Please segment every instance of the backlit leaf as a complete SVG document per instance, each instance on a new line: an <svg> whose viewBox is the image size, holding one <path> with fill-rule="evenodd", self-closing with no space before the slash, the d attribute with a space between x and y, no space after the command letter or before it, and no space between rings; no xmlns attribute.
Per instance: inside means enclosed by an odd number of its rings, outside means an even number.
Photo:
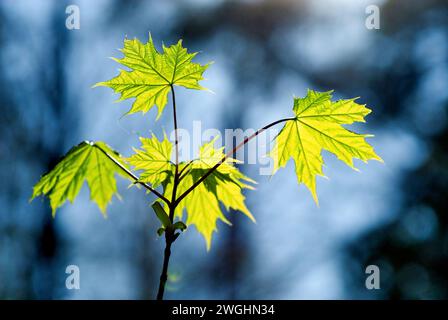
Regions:
<svg viewBox="0 0 448 320"><path fill-rule="evenodd" d="M168 94L171 90L171 86L182 86L189 89L203 90L204 88L198 82L203 79L203 72L208 68L209 64L203 65L192 62L197 53L188 53L186 48L182 47L182 40L178 40L177 44L167 47L163 46L163 53L158 52L150 35L148 42L144 44L137 39L129 40L125 38L123 51L124 57L121 59L113 59L132 71L121 70L118 76L108 81L98 83L94 86L106 86L111 88L117 93L121 94L120 100L132 98L136 98L128 114L139 112L147 113L155 104L158 108L158 113L157 117L158 119L167 103L167 99Z"/></svg>
<svg viewBox="0 0 448 320"><path fill-rule="evenodd" d="M280 167L284 167L291 158L294 160L296 173L299 183L304 183L312 193L314 200L318 202L315 176L324 176L322 169L323 161L321 154L323 149L331 152L349 166L355 169L353 161L354 157L365 162L372 159L382 161L365 139L370 136L355 133L346 129L342 125L357 122L365 122L364 117L368 115L371 111L363 105L357 104L354 99L331 101L331 92L318 92L310 90L305 98L294 98L293 110L295 115L295 119L286 123L276 138L276 142L270 155L274 160L274 174Z"/></svg>
<svg viewBox="0 0 448 320"><path fill-rule="evenodd" d="M143 172L140 176L139 181L151 183L153 187L159 186L162 182L166 180L168 175L171 173L173 163L170 161L172 150L172 144L164 134L164 140L159 141L155 135L150 138L140 138L142 145L142 150L134 149L135 154L128 158L128 162L138 170L143 170Z"/></svg>
<svg viewBox="0 0 448 320"><path fill-rule="evenodd" d="M49 197L53 215L55 215L57 209L64 204L66 200L73 202L78 194L85 180L89 186L91 199L98 205L103 214L105 214L107 206L110 202L113 195L117 193L115 173L128 177L121 168L105 155L106 153L112 156L123 165L126 166L120 155L103 142L96 142L94 143L85 141L74 147L66 154L60 162L35 185L31 199L41 195L45 195Z"/></svg>
<svg viewBox="0 0 448 320"><path fill-rule="evenodd" d="M209 176L181 201L176 210L175 215L181 219L185 210L187 216L186 225L195 225L198 231L202 234L206 241L207 249L211 247L211 240L213 232L217 230L217 219L231 225L221 210L221 204L225 207L227 211L231 209L241 211L253 221L256 221L244 203L245 198L242 192L244 188L253 189L253 187L246 183L255 183L254 181L243 174L232 164L235 160L230 158ZM213 146L216 139L203 145L200 150L199 158L193 161L188 167L184 176L179 184L177 191L177 198L197 181L212 167L221 160L224 155L223 148L215 149ZM171 197L173 190L173 175L171 175L169 181L166 186L164 194L167 197ZM181 171L187 164L183 163L179 165Z"/></svg>

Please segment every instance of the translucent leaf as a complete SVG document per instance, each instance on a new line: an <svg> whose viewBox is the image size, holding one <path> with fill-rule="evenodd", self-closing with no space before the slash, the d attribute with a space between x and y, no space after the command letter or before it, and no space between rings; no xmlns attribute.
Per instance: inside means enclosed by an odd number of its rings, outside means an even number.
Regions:
<svg viewBox="0 0 448 320"><path fill-rule="evenodd" d="M103 214L105 214L107 206L110 202L113 195L117 193L116 181L114 174L118 173L128 178L121 168L105 155L106 153L112 156L126 168L123 158L103 142L98 142L94 143L85 141L72 148L52 170L43 176L33 189L33 194L31 199L41 195L48 195L54 217L57 209L64 204L66 200L73 202L78 194L85 180L90 188L90 197L99 207Z"/></svg>
<svg viewBox="0 0 448 320"><path fill-rule="evenodd" d="M169 174L171 174L173 164L170 160L172 151L172 144L164 134L164 140L159 141L155 135L150 138L140 138L142 145L141 149L134 149L135 154L126 160L138 170L144 170L140 176L140 181L150 183L155 187L159 186L162 182L166 180Z"/></svg>
<svg viewBox="0 0 448 320"><path fill-rule="evenodd" d="M187 49L182 46L182 40L179 40L177 44L167 47L163 46L163 52L159 53L155 47L152 39L150 35L148 42L144 44L137 39L129 40L125 38L123 51L124 57L121 59L113 59L132 71L121 70L118 76L108 81L98 83L94 86L106 86L111 88L117 93L121 94L120 100L132 98L136 98L128 114L139 112L147 113L155 104L158 108L158 113L157 118L159 118L167 103L167 96L173 85L182 86L189 89L203 90L204 88L199 85L199 81L203 79L203 72L208 68L209 64L203 65L192 62L197 53L188 53Z"/></svg>
<svg viewBox="0 0 448 320"><path fill-rule="evenodd" d="M222 204L226 210L232 209L243 213L253 221L256 221L244 203L245 198L241 191L246 188L251 189L254 188L246 183L255 183L254 181L243 174L233 165L234 159L230 159L221 165L181 201L176 210L175 215L181 219L185 210L187 216L186 225L195 225L198 231L202 234L206 241L207 249L210 249L211 243L212 235L217 229L217 219L231 225L220 208ZM203 176L217 163L224 157L223 148L215 149L213 146L216 139L201 147L199 159L194 160L190 165L184 163L180 164L180 171L188 165L186 172L181 181L177 189L177 198ZM173 175L170 175L169 181L166 185L164 196L171 197L173 190Z"/></svg>
<svg viewBox="0 0 448 320"><path fill-rule="evenodd" d="M331 92L318 92L310 90L305 98L294 98L293 110L295 114L295 120L287 122L276 138L276 142L270 155L274 160L274 174L280 167L284 167L291 158L294 160L296 173L299 183L304 183L312 193L314 200L318 202L315 179L317 175L324 176L322 169L323 161L321 154L323 149L331 152L349 166L355 169L353 161L354 158L360 159L366 162L372 159L382 161L365 139L370 136L355 133L346 129L342 125L357 122L365 122L364 117L368 115L371 111L363 105L357 104L354 99L331 101Z"/></svg>

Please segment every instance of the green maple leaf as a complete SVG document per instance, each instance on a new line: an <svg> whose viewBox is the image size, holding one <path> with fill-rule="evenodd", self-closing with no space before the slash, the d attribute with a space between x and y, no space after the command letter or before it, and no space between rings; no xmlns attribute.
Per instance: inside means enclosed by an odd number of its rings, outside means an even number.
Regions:
<svg viewBox="0 0 448 320"><path fill-rule="evenodd" d="M153 187L157 187L167 179L169 174L171 174L174 163L170 162L172 150L172 144L167 138L166 134L164 134L164 140L159 141L155 135L150 138L140 138L142 145L142 150L134 149L135 154L126 160L138 170L143 170L143 172L140 176L139 181L151 183Z"/></svg>
<svg viewBox="0 0 448 320"><path fill-rule="evenodd" d="M209 176L181 201L176 210L175 215L182 220L184 209L187 215L186 224L196 226L198 232L202 234L206 242L207 250L210 250L212 235L216 228L218 219L230 225L230 223L222 212L220 204L222 204L227 211L231 209L241 212L247 216L253 221L256 221L244 203L245 198L242 192L243 188L252 189L254 188L246 183L256 183L253 180L247 177L238 170L233 164L237 161L231 158L222 164ZM192 185L197 181L211 168L224 157L223 148L215 149L213 146L216 140L215 139L205 144L200 148L199 158L193 161L189 164L181 163L180 170L189 165L177 188L177 197L183 193ZM172 194L173 182L172 174L165 188L165 196L169 196Z"/></svg>
<svg viewBox="0 0 448 320"><path fill-rule="evenodd" d="M124 58L120 59L113 58L114 60L132 70L130 71L120 70L120 74L116 77L108 81L98 83L94 86L106 86L111 88L117 93L121 94L120 101L131 98L136 98L131 108L127 114L139 112L147 113L155 104L158 109L157 119L159 118L167 103L167 96L170 91L172 86L182 86L189 89L203 90L206 89L199 85L199 81L203 79L203 72L208 68L209 64L203 65L191 62L197 53L188 53L186 48L182 47L182 40L179 40L177 44L167 47L163 46L163 52L159 53L155 47L150 35L147 44L142 43L137 39L129 40L125 38L123 50Z"/></svg>
<svg viewBox="0 0 448 320"><path fill-rule="evenodd" d="M294 98L294 108L295 120L288 121L277 136L275 145L270 155L274 160L274 174L280 167L284 167L291 158L294 160L296 173L299 183L304 183L311 192L314 199L318 204L315 176L324 176L322 169L323 161L321 154L323 149L330 151L351 168L355 169L353 161L354 157L365 162L372 159L382 161L365 139L371 135L357 134L346 129L342 125L357 122L365 122L364 117L368 115L371 111L363 105L357 104L354 99L331 101L331 92L318 92L309 90L305 98Z"/></svg>
<svg viewBox="0 0 448 320"><path fill-rule="evenodd" d="M56 210L65 203L66 199L73 203L86 179L88 186L89 186L91 199L98 205L102 213L105 215L107 206L115 193L118 197L115 177L115 173L119 173L125 177L127 177L120 167L108 158L105 153L111 155L124 166L126 166L119 154L103 142L96 142L94 143L85 141L72 148L55 167L48 173L43 176L38 183L34 186L31 200L40 195L45 195L49 197L53 216L56 214Z"/></svg>
<svg viewBox="0 0 448 320"><path fill-rule="evenodd" d="M256 183L240 172L233 164L237 162L235 159L229 158L180 202L176 209L175 216L182 219L184 209L187 214L186 225L195 225L198 231L202 234L206 241L207 249L210 248L212 235L216 228L218 219L230 224L221 209L221 204L228 210L232 209L240 211L254 221L253 217L244 203L245 198L241 189L254 189L246 183ZM175 164L170 161L172 149L172 145L165 135L164 140L160 141L153 135L151 139L141 138L142 150L135 150L135 154L128 159L130 164L139 170L144 170L140 176L141 181L151 183L155 186L164 185L164 196L171 200L173 192ZM216 139L200 147L199 158L187 163L183 162L179 164L179 172L183 171L176 193L176 198L182 194L212 168L215 164L220 162L224 155L223 148L215 149L213 146Z"/></svg>

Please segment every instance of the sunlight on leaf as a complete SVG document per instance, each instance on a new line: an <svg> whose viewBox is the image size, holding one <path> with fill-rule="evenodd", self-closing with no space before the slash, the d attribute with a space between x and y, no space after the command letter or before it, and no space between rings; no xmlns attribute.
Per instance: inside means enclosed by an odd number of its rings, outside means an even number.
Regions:
<svg viewBox="0 0 448 320"><path fill-rule="evenodd" d="M115 173L119 173L124 177L128 178L121 168L108 158L104 153L105 152L111 155L125 167L124 159L116 152L103 142L96 142L94 143L85 141L74 147L66 154L60 162L35 185L31 199L41 195L46 195L49 197L53 216L56 214L56 210L65 203L66 200L73 202L78 194L85 180L89 186L91 199L98 205L102 213L105 215L107 206L110 202L114 194L118 195L116 186Z"/></svg>
<svg viewBox="0 0 448 320"><path fill-rule="evenodd" d="M168 101L167 97L172 85L181 86L190 89L205 90L198 82L203 79L203 72L208 68L209 64L203 65L191 62L197 53L188 53L187 49L182 46L182 40L179 40L177 44L167 47L163 46L163 52L159 53L155 47L151 36L146 44L141 43L138 39L129 40L125 38L123 52L124 58L120 59L112 58L132 71L121 70L118 76L108 81L98 83L94 86L106 86L111 88L117 93L121 94L120 101L131 98L136 98L128 114L139 112L147 113L155 104L158 109L157 119L160 117Z"/></svg>
<svg viewBox="0 0 448 320"><path fill-rule="evenodd" d="M153 187L158 187L161 183L165 181L172 170L174 164L170 161L172 150L172 145L164 133L164 140L159 141L155 135L150 138L140 138L142 145L142 150L134 149L135 154L128 158L128 162L138 170L143 170L143 172L138 180L152 184Z"/></svg>
<svg viewBox="0 0 448 320"><path fill-rule="evenodd" d="M222 164L202 183L189 194L185 198L176 209L176 216L182 219L184 209L187 215L186 225L195 225L198 231L202 234L206 241L207 250L210 249L212 236L213 232L217 230L217 221L218 219L230 225L230 223L225 216L221 209L222 204L228 212L230 209L240 211L250 218L252 221L256 221L244 203L245 198L241 191L244 189L253 189L253 187L246 183L256 183L253 180L247 177L238 170L233 164L236 160L229 158L226 162ZM201 146L199 157L190 164L177 189L177 196L179 196L198 180L212 167L221 160L224 155L223 148L215 149L213 146L217 138ZM164 192L165 196L171 196L173 189L173 175L171 175ZM181 171L187 164L183 163L179 165Z"/></svg>
<svg viewBox="0 0 448 320"><path fill-rule="evenodd" d="M233 165L237 160L230 158L222 164L181 202L176 209L175 216L181 219L184 211L187 213L186 225L195 225L198 231L204 236L208 249L210 248L212 235L216 228L216 224L218 219L230 224L221 210L221 205L228 210L232 209L242 212L252 220L255 221L244 202L245 198L241 189L254 189L248 183L256 183L251 179L245 176ZM164 197L172 199L175 169L175 164L171 162L172 145L165 135L163 140L159 141L154 134L151 138L141 138L142 148L128 159L129 163L139 170L143 170L139 180L150 183L155 187L160 185L164 186ZM178 197L203 176L211 168L222 159L224 155L223 148L214 149L215 139L203 145L200 149L199 158L188 163L184 162L179 164L179 172L183 171L176 193ZM168 207L164 208L168 211Z"/></svg>
<svg viewBox="0 0 448 320"><path fill-rule="evenodd" d="M357 104L354 99L331 101L331 92L318 92L309 90L305 98L294 98L293 110L295 114L295 120L286 123L276 138L276 142L270 155L274 160L274 166L273 175L280 167L284 167L291 158L294 160L296 173L299 183L304 183L311 192L314 199L318 204L315 176L324 176L322 169L323 161L321 154L323 149L331 152L349 166L356 170L353 161L354 157L363 161L372 160L382 161L365 139L371 135L357 134L344 128L342 124L351 124L355 122L365 122L364 117L368 115L371 111L363 105Z"/></svg>

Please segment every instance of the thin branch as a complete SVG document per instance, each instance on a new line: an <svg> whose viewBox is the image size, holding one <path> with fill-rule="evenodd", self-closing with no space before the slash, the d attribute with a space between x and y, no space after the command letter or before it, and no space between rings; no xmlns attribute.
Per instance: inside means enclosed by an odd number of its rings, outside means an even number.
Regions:
<svg viewBox="0 0 448 320"><path fill-rule="evenodd" d="M247 137L240 143L236 146L229 152L216 164L210 169L198 180L188 189L182 194L177 199L173 200L175 207L191 192L200 184L211 174L223 163L229 158L235 154L237 150L246 144L261 133L271 127L283 122L289 121L296 120L296 118L284 118L271 123L258 130L253 134L251 136Z"/></svg>
<svg viewBox="0 0 448 320"><path fill-rule="evenodd" d="M175 136L175 169L173 190L171 203L169 205L169 218L172 224L174 220L175 209L176 209L175 201L177 193L177 187L179 183L179 153L178 142L179 144L177 121L176 106L175 93L173 85L171 84L171 88L173 111L174 126ZM171 246L175 239L173 230L167 228L165 231L165 244L164 257L162 269L159 282L159 286L157 294L157 300L163 300L164 292L166 284L168 277L168 269L171 252Z"/></svg>
<svg viewBox="0 0 448 320"><path fill-rule="evenodd" d="M173 108L174 130L175 139L174 143L176 152L176 170L174 174L174 178L173 193L171 197L171 202L172 203L168 204L170 210L169 213L169 218L172 224L174 220L174 213L176 210L176 206L174 203L175 199L176 201L177 187L179 184L179 136L177 130L176 100L176 96L173 85L171 83L171 96L173 104ZM170 229L165 229L165 250L163 258L163 262L162 271L160 275L159 285L159 289L157 292L157 300L163 300L163 294L165 291L165 286L168 279L168 266L170 262L171 246L175 239L174 235L174 231ZM173 76L174 79L174 73Z"/></svg>
<svg viewBox="0 0 448 320"><path fill-rule="evenodd" d="M141 185L154 194L169 205L172 203L169 200L156 190L151 187L147 184L138 180L140 179L135 175L107 152L97 145L95 144L94 144L92 145L98 149L112 161L118 166L129 176L137 183Z"/></svg>
<svg viewBox="0 0 448 320"><path fill-rule="evenodd" d="M168 279L168 269L171 252L171 246L174 241L173 240L173 232L167 230L165 234L166 240L166 244L164 252L164 257L161 275L160 274L159 286L157 294L157 300L163 300L163 299L166 283Z"/></svg>
<svg viewBox="0 0 448 320"><path fill-rule="evenodd" d="M178 182L182 181L182 180L187 174L186 172L183 176L182 174L186 171L187 171L188 167L193 163L193 160L190 160L185 166L179 173L179 178Z"/></svg>
<svg viewBox="0 0 448 320"><path fill-rule="evenodd" d="M178 144L179 144L178 130L177 121L176 104L174 87L175 86L171 85L172 100L173 110L174 130L175 132L175 169L174 180L172 198L171 203L175 203L177 193L177 189L179 182L179 148ZM169 219L170 219L172 223L174 219L175 206L174 205L174 209L170 211Z"/></svg>
<svg viewBox="0 0 448 320"><path fill-rule="evenodd" d="M175 163L177 167L179 163L179 148L178 144L179 142L178 131L177 120L176 107L176 103L174 87L172 84L171 87L172 98L173 112L174 127L175 133Z"/></svg>

